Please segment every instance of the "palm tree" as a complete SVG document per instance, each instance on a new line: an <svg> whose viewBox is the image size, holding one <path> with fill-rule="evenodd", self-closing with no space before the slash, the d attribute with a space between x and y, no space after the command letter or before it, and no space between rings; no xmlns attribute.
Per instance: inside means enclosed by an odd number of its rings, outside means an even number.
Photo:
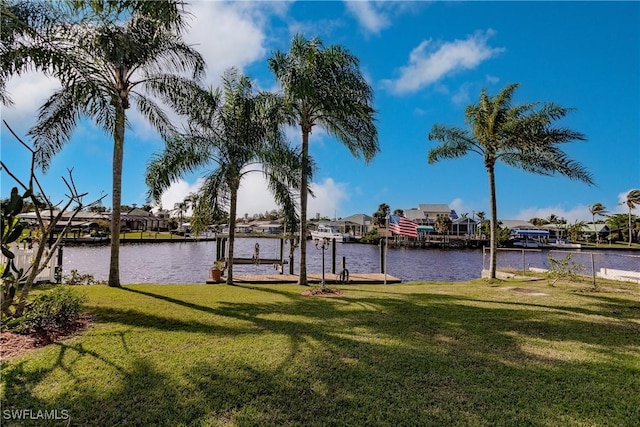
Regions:
<svg viewBox="0 0 640 427"><path fill-rule="evenodd" d="M43 168L47 167L52 157L60 151L69 140L78 120L83 116L88 117L114 138L113 169L111 254L108 285L119 287L119 245L123 154L127 111L133 103L141 114L163 135L169 134L173 129L171 122L161 107L149 95L170 105L179 113L185 113L195 81L180 75L190 72L195 80L204 74L204 61L200 54L184 43L180 36L165 27L164 23L133 13L125 24L103 23L96 25L84 23L59 26L56 34L49 37L47 45L51 50L51 56L64 51L63 66L52 69L51 74L61 80L62 87L52 95L40 109L38 122L29 132L41 156L39 161Z"/></svg>
<svg viewBox="0 0 640 427"><path fill-rule="evenodd" d="M390 212L390 208L388 204L384 203L381 203L378 208L376 212L373 213L373 221L374 225L381 226L386 226L386 222Z"/></svg>
<svg viewBox="0 0 640 427"><path fill-rule="evenodd" d="M579 240L585 226L586 225L584 221L580 221L580 222L577 221L573 223L575 224L570 224L567 228L567 233L569 240L576 242Z"/></svg>
<svg viewBox="0 0 640 427"><path fill-rule="evenodd" d="M478 218L478 234L483 234L484 232L484 224L486 215L484 211L479 211L476 215Z"/></svg>
<svg viewBox="0 0 640 427"><path fill-rule="evenodd" d="M452 224L452 219L448 216L441 216L437 218L434 228L440 234L445 235L449 231Z"/></svg>
<svg viewBox="0 0 640 427"><path fill-rule="evenodd" d="M147 169L146 181L150 189L149 195L157 201L170 184L188 173L214 163L215 168L207 173L197 201L196 212L203 207L212 212L222 206L229 206L229 235L227 284L233 284L233 265L235 230L237 215L237 195L242 178L248 173L254 171L264 171L269 188L284 211L290 224L295 213L295 193L290 189L295 187L300 165L299 153L289 148L280 129L283 118L283 103L272 94L264 93L253 94L250 78L240 75L236 69L230 69L223 76L223 90L200 91L198 107L193 109L189 117L189 129L183 133L177 133L168 138L163 152L154 156ZM251 169L259 163L263 169Z"/></svg>
<svg viewBox="0 0 640 427"><path fill-rule="evenodd" d="M629 239L628 246L631 247L632 241L632 235L633 231L632 226L632 222L631 218L632 218L631 210L635 208L638 205L640 205L640 190L634 189L627 194L626 199L626 204L629 210L629 220L628 218L629 224Z"/></svg>
<svg viewBox="0 0 640 427"><path fill-rule="evenodd" d="M320 39L315 38L308 40L297 34L292 40L289 51L285 53L278 51L268 60L269 66L282 88L289 113L289 124L300 126L302 137L302 164L300 180L300 254L299 285L307 285L306 263L307 205L309 158L309 136L314 126L319 126L343 143L355 157L363 156L366 161L370 161L379 150L376 128L374 122L375 111L372 106L372 89L360 72L358 59L343 48L335 45L325 48Z"/></svg>
<svg viewBox="0 0 640 427"><path fill-rule="evenodd" d="M24 0L11 1L0 0L0 16L2 20L0 27L0 103L9 106L14 103L6 89L6 82L10 77L32 70L48 71L53 68L62 69L74 65L68 63L67 48L54 41L51 37L59 34L61 24L67 25L74 21L79 22L116 22L122 14L143 16L153 20L166 30L174 30L179 32L184 29L186 24L183 18L185 2L181 0L164 0L160 2L153 2L136 0L100 1L80 1L70 0L59 2L48 2Z"/></svg>
<svg viewBox="0 0 640 427"><path fill-rule="evenodd" d="M595 216L598 215L604 215L607 211L606 212L606 207L601 203L595 203L595 204L589 207L589 210L592 215L592 220L596 242L596 245L600 244L599 243L599 234L597 231L595 220Z"/></svg>
<svg viewBox="0 0 640 427"><path fill-rule="evenodd" d="M442 159L452 159L461 157L471 152L482 156L487 173L491 203L490 242L490 279L496 279L496 239L498 223L495 177L495 165L499 160L508 165L518 167L530 172L545 175L561 174L593 185L591 175L579 164L571 160L557 145L575 140L585 140L583 135L569 129L552 127L552 122L565 116L570 110L551 103L530 103L513 106L511 102L518 84L512 84L505 87L496 96L489 96L483 88L478 103L467 106L465 113L467 124L471 127L470 131L465 129L438 124L434 125L429 135L430 140L441 141L441 145L429 151L428 162L432 164Z"/></svg>

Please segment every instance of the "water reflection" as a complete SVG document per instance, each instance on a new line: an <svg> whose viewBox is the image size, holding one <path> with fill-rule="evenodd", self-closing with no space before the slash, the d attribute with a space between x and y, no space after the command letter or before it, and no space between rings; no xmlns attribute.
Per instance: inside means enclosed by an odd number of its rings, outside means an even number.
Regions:
<svg viewBox="0 0 640 427"><path fill-rule="evenodd" d="M120 271L122 283L204 283L215 258L215 242L201 242L193 243L183 242L179 243L128 244L121 245ZM483 266L483 250L433 249L390 249L386 257L389 274L405 281L463 281L480 277ZM64 252L64 274L68 274L71 269L76 269L81 273L93 274L96 279L104 280L108 278L109 246L65 247ZM342 257L346 258L346 268L352 273L380 272L380 249L375 245L337 244L335 262L337 272L341 271ZM582 264L590 272L592 257L596 269L604 267L638 271L640 267L640 257L624 255L614 251L602 251L594 254L582 253L573 255L573 260ZM498 255L498 267L518 269L530 266L548 268L549 262L547 257L550 253L555 258L562 258L567 254L560 251L525 252L524 260L521 251L500 251ZM256 241L260 243L260 256L266 258L280 258L280 241L275 239L238 238L235 247L237 257L251 258ZM321 273L322 253L311 241L307 247L307 272L312 273ZM273 264L259 265L234 265L234 274L275 274ZM331 248L325 252L326 273L331 272L333 263ZM298 272L299 252L295 251L294 274ZM289 252L289 245L285 244L285 259ZM484 261L488 264L488 250Z"/></svg>

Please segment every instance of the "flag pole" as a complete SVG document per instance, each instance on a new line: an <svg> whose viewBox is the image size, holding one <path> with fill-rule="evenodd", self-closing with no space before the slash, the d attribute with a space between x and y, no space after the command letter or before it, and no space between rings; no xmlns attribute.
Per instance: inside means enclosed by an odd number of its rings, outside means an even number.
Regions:
<svg viewBox="0 0 640 427"><path fill-rule="evenodd" d="M384 285L388 284L387 283L387 262L388 256L387 258L388 250L388 245L389 223L389 215L387 215L386 218L386 230L385 234L384 257Z"/></svg>

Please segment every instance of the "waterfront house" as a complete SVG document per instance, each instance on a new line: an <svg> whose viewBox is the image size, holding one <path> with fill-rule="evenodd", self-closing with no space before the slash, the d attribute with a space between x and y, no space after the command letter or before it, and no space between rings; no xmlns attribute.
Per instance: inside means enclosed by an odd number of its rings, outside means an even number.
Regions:
<svg viewBox="0 0 640 427"><path fill-rule="evenodd" d="M279 220L273 220L269 221L256 221L253 223L254 231L259 233L266 234L279 234L283 233L283 223Z"/></svg>
<svg viewBox="0 0 640 427"><path fill-rule="evenodd" d="M473 219L468 216L466 217L460 217L452 221L450 232L453 235L460 236L469 235L473 235L477 234L477 222Z"/></svg>
<svg viewBox="0 0 640 427"><path fill-rule="evenodd" d="M121 231L165 231L169 229L169 216L167 212L159 212L156 214L140 208L133 208L121 215Z"/></svg>
<svg viewBox="0 0 640 427"><path fill-rule="evenodd" d="M596 240L596 232L599 240L605 240L610 233L609 227L604 223L585 223L581 230L581 234L584 239L594 241Z"/></svg>
<svg viewBox="0 0 640 427"><path fill-rule="evenodd" d="M372 228L373 224L371 216L364 214L355 214L337 221L338 222L340 231L358 238L363 236L367 234Z"/></svg>
<svg viewBox="0 0 640 427"><path fill-rule="evenodd" d="M404 211L404 216L408 219L414 221L419 225L434 225L438 218L443 217L448 217L453 221L459 218L455 210L450 209L447 204L419 204L417 208L408 209Z"/></svg>

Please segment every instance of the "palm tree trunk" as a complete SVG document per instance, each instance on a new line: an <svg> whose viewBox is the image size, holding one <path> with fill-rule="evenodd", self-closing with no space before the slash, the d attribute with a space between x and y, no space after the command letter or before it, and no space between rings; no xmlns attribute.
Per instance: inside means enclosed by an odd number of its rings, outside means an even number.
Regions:
<svg viewBox="0 0 640 427"><path fill-rule="evenodd" d="M228 261L227 266L227 276L226 281L227 285L233 285L233 264L234 250L235 230L237 214L237 194L239 186L240 185L232 184L230 186L230 206L229 229Z"/></svg>
<svg viewBox="0 0 640 427"><path fill-rule="evenodd" d="M631 207L629 207L629 215L628 219L629 233L629 237L628 246L630 249L632 242L632 230L631 211Z"/></svg>
<svg viewBox="0 0 640 427"><path fill-rule="evenodd" d="M491 210L490 233L490 256L489 279L496 279L497 251L497 226L498 228L496 193L494 163L490 163L486 165L488 175L490 196Z"/></svg>
<svg viewBox="0 0 640 427"><path fill-rule="evenodd" d="M309 161L308 157L309 131L303 128L302 141L302 165L300 189L300 253L299 276L298 285L308 286L306 267L306 248L307 226L307 210L308 188L308 177L307 170Z"/></svg>
<svg viewBox="0 0 640 427"><path fill-rule="evenodd" d="M120 238L122 175L125 122L125 111L120 100L115 102L116 116L114 135L113 168L112 208L110 261L108 285L111 287L121 287L119 276L119 250Z"/></svg>

